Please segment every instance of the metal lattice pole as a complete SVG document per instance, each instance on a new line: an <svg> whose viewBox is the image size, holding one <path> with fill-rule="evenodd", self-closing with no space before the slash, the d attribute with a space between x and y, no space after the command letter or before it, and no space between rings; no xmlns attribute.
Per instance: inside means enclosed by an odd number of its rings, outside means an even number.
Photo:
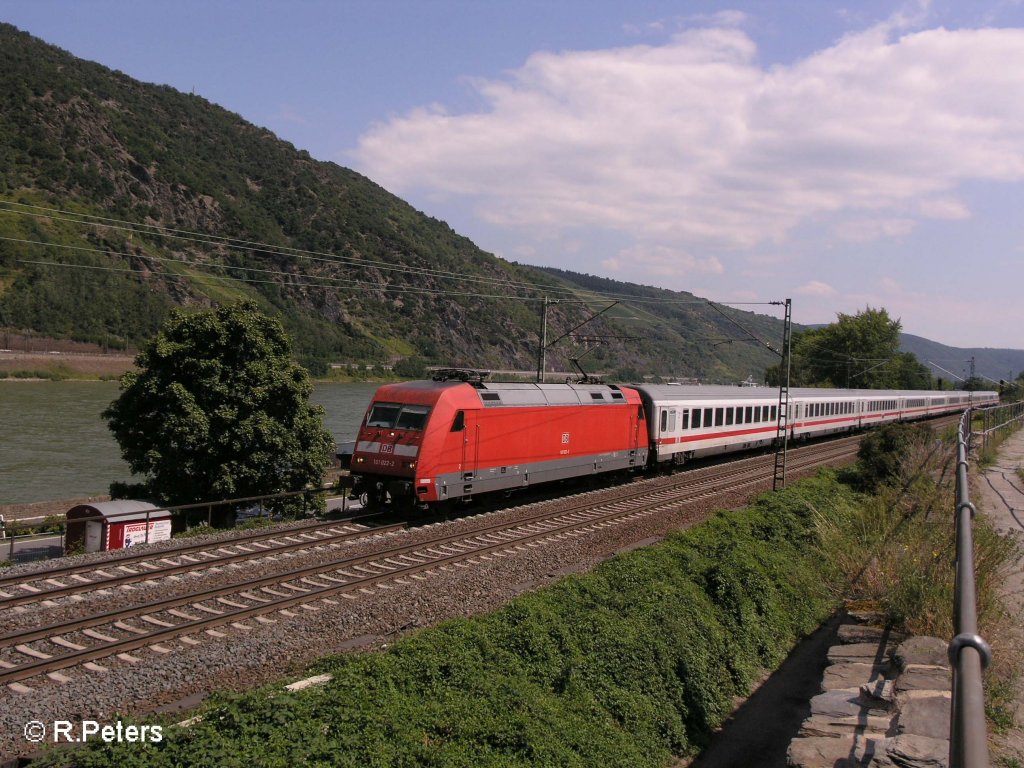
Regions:
<svg viewBox="0 0 1024 768"><path fill-rule="evenodd" d="M785 302L785 310L782 352L782 359L780 367L779 397L777 431L777 439L778 443L776 452L773 482L773 490L778 490L785 487L786 481L786 466L788 447L789 425L789 397L791 366L792 310L791 299L787 298Z"/></svg>

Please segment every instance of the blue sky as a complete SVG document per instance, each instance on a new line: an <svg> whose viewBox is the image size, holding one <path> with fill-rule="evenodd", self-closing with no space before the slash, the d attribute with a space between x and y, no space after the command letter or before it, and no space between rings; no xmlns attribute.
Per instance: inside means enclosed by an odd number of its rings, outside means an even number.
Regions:
<svg viewBox="0 0 1024 768"><path fill-rule="evenodd" d="M952 345L1024 348L1024 1L1014 0L692 2L559 0L382 0L359 2L0 0L0 18L80 56L144 80L195 92L323 159L354 168L502 258L678 289L730 304L793 298L796 322L826 322L869 305L888 309L906 331Z"/></svg>

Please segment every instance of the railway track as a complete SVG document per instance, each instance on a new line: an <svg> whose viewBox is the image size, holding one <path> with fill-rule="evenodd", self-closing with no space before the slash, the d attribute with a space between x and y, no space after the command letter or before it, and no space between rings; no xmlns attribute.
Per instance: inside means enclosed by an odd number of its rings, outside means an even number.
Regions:
<svg viewBox="0 0 1024 768"><path fill-rule="evenodd" d="M0 606L7 608L172 576L226 566L231 564L344 542L370 535L404 529L408 523L396 523L373 527L357 522L361 520L379 519L380 515L364 515L343 520L239 537L217 544L195 544L178 549L137 554L97 563L70 565L33 573L0 578Z"/></svg>
<svg viewBox="0 0 1024 768"><path fill-rule="evenodd" d="M223 637L232 631L245 632L256 629L251 623L270 625L295 614L292 609L315 611L376 588L398 588L412 580L422 580L439 571L478 566L492 559L514 556L518 551L685 506L718 493L763 483L772 476L773 460L759 455L707 468L698 476L687 472L599 492L600 501L591 493L523 506L514 521L495 522L492 515L469 520L470 529L452 533L427 533L424 541L394 545L388 537L379 540L384 546L374 551L181 595L93 613L66 621L0 634L0 681L16 690L30 690L21 682L44 675L58 681L68 680L63 672L77 666L96 672L106 670L95 662L113 657L129 663L140 660L130 654L145 647L161 655L175 650L166 644L178 640L185 648ZM789 465L794 472L846 458L856 450L858 438L847 438L793 450Z"/></svg>

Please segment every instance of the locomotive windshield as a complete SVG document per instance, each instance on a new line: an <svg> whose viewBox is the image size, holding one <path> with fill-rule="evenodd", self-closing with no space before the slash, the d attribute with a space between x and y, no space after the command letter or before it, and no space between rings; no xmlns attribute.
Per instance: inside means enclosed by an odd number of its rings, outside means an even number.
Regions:
<svg viewBox="0 0 1024 768"><path fill-rule="evenodd" d="M366 421L366 427L397 428L411 430L423 430L430 410L428 406L375 403L372 407Z"/></svg>
<svg viewBox="0 0 1024 768"><path fill-rule="evenodd" d="M429 407L423 406L405 405L402 409L398 417L396 426L401 429L422 430L425 425L429 411Z"/></svg>

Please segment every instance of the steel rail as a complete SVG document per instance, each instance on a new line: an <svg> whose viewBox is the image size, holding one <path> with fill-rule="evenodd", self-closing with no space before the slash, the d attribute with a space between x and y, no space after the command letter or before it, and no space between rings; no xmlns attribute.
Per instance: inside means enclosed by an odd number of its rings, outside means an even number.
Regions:
<svg viewBox="0 0 1024 768"><path fill-rule="evenodd" d="M187 605L279 583L317 576L323 573L367 563L382 558L399 556L420 549L444 545L451 542L565 516L595 508L592 500L579 500L566 509L555 513L542 510L514 522L496 522L485 520L486 525L471 530L448 534L421 542L383 549L362 555L350 556L310 566L305 566L255 579L219 586L202 591L101 612L70 621L63 621L29 630L18 630L0 635L0 649L62 634ZM755 468L731 472L722 472L711 478L701 478L697 482L664 488L633 490L598 504L603 506L672 493L678 488L689 491L700 490L705 486L713 487L724 479L756 472Z"/></svg>
<svg viewBox="0 0 1024 768"><path fill-rule="evenodd" d="M218 541L186 544L161 550L150 550L101 561L92 561L88 563L77 563L38 570L30 573L0 575L0 589L5 589L34 581L59 577L118 567L155 559L170 558L206 551L214 551L220 548L253 543L264 540L311 533L323 529L357 522L370 518L380 517L379 513L369 513L328 521L318 521L301 525L286 529L260 530L241 534L235 537Z"/></svg>
<svg viewBox="0 0 1024 768"><path fill-rule="evenodd" d="M14 595L0 599L0 607L5 608L134 583L162 578L266 557L348 541L407 528L408 523L396 523L391 525L330 533L322 528L316 530L324 535L318 538L278 545L271 545L261 549L221 554L215 553L228 547L236 547L262 543L249 541L241 543L233 541L210 551L211 557L198 561L161 565L153 569L97 578L93 580ZM93 572L123 567L119 561L114 561ZM310 535L306 534L279 533L270 539L287 539L299 535ZM185 556L176 553L163 559ZM49 579L54 578L48 574L42 578ZM148 561L158 560L151 556ZM339 527L337 522L330 527Z"/></svg>
<svg viewBox="0 0 1024 768"><path fill-rule="evenodd" d="M0 684L15 682L200 631L211 626L234 623L253 616L283 610L298 604L311 602L378 583L473 558L498 550L508 549L619 519L651 514L687 504L716 492L716 486L729 482L728 489L752 485L769 479L766 467L755 466L738 472L725 472L713 478L635 493L594 506L592 501L581 501L569 509L554 513L542 512L514 522L494 523L472 531L446 535L430 540L312 567L149 604L101 613L78 621L12 633L0 637L0 647L8 647L141 616L147 616L174 608L231 595L259 604L240 607L180 624L93 648L86 648L0 670ZM273 600L256 599L240 593L355 567L366 564L384 571L338 585L313 585L307 581L300 594ZM433 553L430 559L406 566L380 565L377 561L408 555L423 558L428 550L446 546L453 548L456 543L473 546L471 550L452 553ZM819 465L836 458L840 453L836 445L807 456L802 468ZM546 525L541 531L528 531L516 538L492 542L484 540L486 536ZM693 490L703 490L702 494L695 496Z"/></svg>
<svg viewBox="0 0 1024 768"><path fill-rule="evenodd" d="M124 568L129 565L140 565L198 554L209 555L200 561L161 565L147 570L97 578L75 584L32 590L23 594L4 595L0 601L0 609L13 607L121 585L156 579L178 574L202 570L286 552L300 550L408 527L408 523L396 523L362 531L331 534L330 529L367 519L381 517L377 512L324 523L320 523L274 532L263 531L221 542L190 545L171 550L138 554L97 563L76 564L0 579L0 589L6 590L58 578ZM279 545L251 552L215 554L228 548L248 546L270 540L319 535L318 539ZM729 463L735 466L757 461L763 457L754 456L742 458Z"/></svg>

